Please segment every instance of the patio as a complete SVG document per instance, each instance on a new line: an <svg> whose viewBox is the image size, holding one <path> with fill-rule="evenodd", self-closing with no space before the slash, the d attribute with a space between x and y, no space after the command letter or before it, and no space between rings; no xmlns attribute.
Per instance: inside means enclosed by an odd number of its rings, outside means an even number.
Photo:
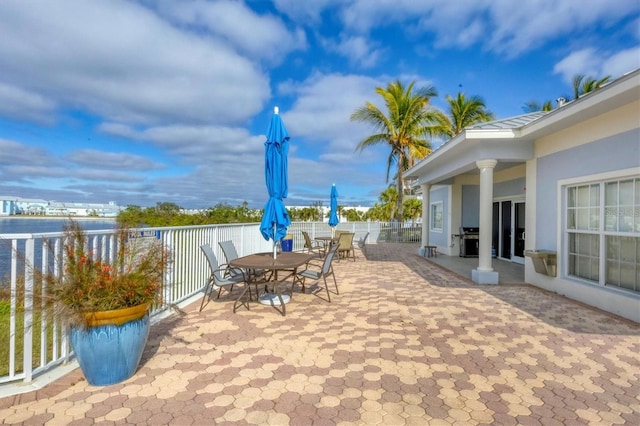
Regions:
<svg viewBox="0 0 640 426"><path fill-rule="evenodd" d="M417 245L387 243L367 246L367 259L357 250L358 260L333 263L341 292L329 304L310 294L296 293L283 318L273 308L252 303L250 311L242 309L232 315L230 299L213 300L198 314L199 300L186 307L184 316L175 315L153 326L139 372L126 382L106 387L89 387L78 369L41 390L0 399L1 424L272 424L276 425L345 424L598 424L640 424L640 325L521 283L478 287L461 273L450 271L417 255ZM453 261L478 260L449 258Z"/></svg>

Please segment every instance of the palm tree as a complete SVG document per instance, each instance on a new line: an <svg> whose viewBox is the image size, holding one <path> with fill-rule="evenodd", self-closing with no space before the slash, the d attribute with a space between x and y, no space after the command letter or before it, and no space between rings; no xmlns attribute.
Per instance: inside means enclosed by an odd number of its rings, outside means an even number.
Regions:
<svg viewBox="0 0 640 426"><path fill-rule="evenodd" d="M347 221L352 222L359 221L363 220L364 214L353 208L349 208L351 209L343 209L341 217L345 217Z"/></svg>
<svg viewBox="0 0 640 426"><path fill-rule="evenodd" d="M361 151L366 147L383 144L389 145L391 149L388 159L386 179L388 183L391 168L394 163L398 166L395 176L398 194L395 216L400 223L402 219L402 204L404 192L402 173L409 168L414 159L421 159L431 153L430 142L425 138L438 132L439 126L442 121L442 112L430 105L430 98L438 95L436 91L432 86L426 86L414 91L415 80L405 88L400 80L388 84L387 88L377 87L375 92L383 98L389 115L386 115L370 102L355 110L351 116L351 120L370 124L375 129L376 133L359 142L356 149Z"/></svg>
<svg viewBox="0 0 640 426"><path fill-rule="evenodd" d="M481 97L477 96L466 97L464 93L459 92L455 99L449 95L445 96L448 103L448 115L447 119L443 124L443 130L447 136L452 137L458 134L467 127L482 122L487 122L494 119L493 113L486 109L485 103Z"/></svg>
<svg viewBox="0 0 640 426"><path fill-rule="evenodd" d="M572 80L572 84L574 95L574 100L582 96L599 88L609 82L612 76L607 76L597 80L591 77L586 77L583 75L575 75Z"/></svg>
<svg viewBox="0 0 640 426"><path fill-rule="evenodd" d="M531 100L524 104L523 109L524 113L529 113L541 111L547 112L552 110L553 106L552 101L548 100L541 104L535 100Z"/></svg>
<svg viewBox="0 0 640 426"><path fill-rule="evenodd" d="M385 214L385 220L390 220L395 217L397 217L397 201L399 197L398 194L397 188L390 184L379 196L379 200L381 203L381 209Z"/></svg>
<svg viewBox="0 0 640 426"><path fill-rule="evenodd" d="M412 219L412 226L416 226L415 225L417 218L421 216L422 212L422 201L416 198L409 198L404 200L404 209L405 219Z"/></svg>
<svg viewBox="0 0 640 426"><path fill-rule="evenodd" d="M610 82L611 77L607 76L597 80L591 77L586 77L583 75L576 75L572 78L573 98L564 94L560 99L567 100L565 101L575 100L584 95L597 89ZM550 111L553 110L552 101L547 101L542 104L535 100L531 100L523 105L524 112Z"/></svg>

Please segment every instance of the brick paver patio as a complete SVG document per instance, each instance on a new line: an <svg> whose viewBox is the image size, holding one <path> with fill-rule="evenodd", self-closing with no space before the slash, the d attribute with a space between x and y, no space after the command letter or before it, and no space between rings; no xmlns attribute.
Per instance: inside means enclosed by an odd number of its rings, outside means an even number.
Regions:
<svg viewBox="0 0 640 426"><path fill-rule="evenodd" d="M330 304L315 295L296 293L285 318L269 307L255 304L232 315L230 300L211 301L202 313L197 312L199 302L187 307L185 316L174 316L153 326L140 369L134 377L121 384L104 387L89 386L77 370L42 390L0 400L1 424L105 424L184 425L231 424L314 425L349 424L412 425L468 424L577 425L640 424L640 325L526 285L479 286L416 255L417 245L380 244L367 247L367 260L360 253L357 262L343 261L335 265L340 291Z"/></svg>

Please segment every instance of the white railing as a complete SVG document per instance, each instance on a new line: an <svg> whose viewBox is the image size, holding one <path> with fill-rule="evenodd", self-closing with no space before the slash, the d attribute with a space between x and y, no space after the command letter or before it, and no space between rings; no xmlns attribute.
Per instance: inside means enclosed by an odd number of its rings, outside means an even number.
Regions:
<svg viewBox="0 0 640 426"><path fill-rule="evenodd" d="M0 375L0 385L18 382L28 383L38 376L70 360L72 355L67 332L46 317L39 318L33 304L33 294L39 292L46 293L45 283L36 271L51 271L56 274L62 274L61 268L52 260L58 258L62 249L64 233L59 232L34 234L0 234L0 286L10 293L9 303L0 299L0 335L6 335L9 342L2 341L6 359L0 359L0 365L8 365ZM153 228L144 228L145 235L151 233L161 239L173 256L173 262L167 275L163 305L156 308L151 314L152 318L160 316L172 305L181 305L202 291L209 275L209 267L199 247L209 242L221 264L226 260L217 242L228 240L233 241L240 256L258 252L271 251L274 247L260 235L259 223L240 224ZM395 242L403 240L404 230L376 222L350 222L339 224L336 229L354 232L356 242L369 232L368 243L384 241ZM326 223L312 222L294 222L288 229L294 240L294 251L302 250L304 242L301 232L306 230L312 238L331 235L331 229ZM115 230L92 231L87 230L90 240L90 250L107 260L115 245ZM8 324L4 319L8 309L10 313ZM24 291L19 291L20 286L23 279ZM17 312L21 312L21 318L17 318ZM412 236L404 241L413 240Z"/></svg>

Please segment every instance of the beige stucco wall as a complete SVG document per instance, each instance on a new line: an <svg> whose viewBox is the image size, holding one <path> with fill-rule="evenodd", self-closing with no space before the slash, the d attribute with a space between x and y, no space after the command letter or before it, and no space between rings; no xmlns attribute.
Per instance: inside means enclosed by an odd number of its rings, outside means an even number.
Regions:
<svg viewBox="0 0 640 426"><path fill-rule="evenodd" d="M640 121L640 100L605 113L590 120L585 121L539 139L535 143L535 157L537 158L574 147L637 128Z"/></svg>

